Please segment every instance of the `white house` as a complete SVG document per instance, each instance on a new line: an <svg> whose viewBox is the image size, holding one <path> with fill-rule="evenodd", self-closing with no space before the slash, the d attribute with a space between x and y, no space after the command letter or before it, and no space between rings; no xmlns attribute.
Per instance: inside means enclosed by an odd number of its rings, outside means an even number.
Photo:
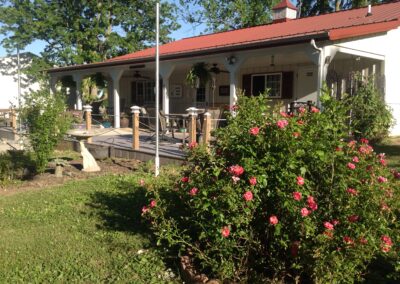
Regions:
<svg viewBox="0 0 400 284"><path fill-rule="evenodd" d="M10 55L12 56L0 57L0 85L1 89L0 94L0 109L8 109L12 106L18 106L18 66L17 55ZM21 94L25 94L31 90L36 90L39 88L39 84L33 81L24 74L21 74ZM32 63L32 58L36 56L32 53L28 52L20 53L20 70L24 69Z"/></svg>
<svg viewBox="0 0 400 284"><path fill-rule="evenodd" d="M190 106L212 107L235 104L237 89L243 89L246 95L256 95L266 88L270 88L272 101L288 103L295 101L312 101L318 104L321 86L325 80L339 94L351 91L353 74L356 70L366 75L375 74L377 86L382 89L386 103L392 108L397 123L391 131L391 135L400 135L400 76L397 70L400 63L400 1L317 16L296 19L296 7L286 0L282 0L274 9L274 21L270 24L183 39L165 44L160 47L160 69L162 84L162 107L165 113L180 113ZM107 77L112 84L109 104L113 109L115 116L114 126L119 127L120 111L128 111L131 105L154 105L155 47L96 63L56 68L49 71L52 85L64 76L72 75L79 89L83 77L99 72ZM194 63L205 62L214 78L205 88L192 88L185 83L185 76ZM83 102L78 90L74 99L76 107L81 110Z"/></svg>

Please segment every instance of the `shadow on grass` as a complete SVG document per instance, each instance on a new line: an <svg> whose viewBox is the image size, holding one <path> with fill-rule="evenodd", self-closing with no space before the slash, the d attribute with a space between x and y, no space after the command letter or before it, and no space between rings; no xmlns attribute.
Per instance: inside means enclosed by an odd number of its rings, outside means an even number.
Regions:
<svg viewBox="0 0 400 284"><path fill-rule="evenodd" d="M132 185L133 184L126 181L118 181L118 190L104 192L106 191L97 191L90 195L91 201L87 205L93 209L92 214L96 215L102 222L98 227L101 229L119 231L130 232L138 234L144 234L148 237L150 232L149 228L145 224L142 219L141 212L141 208L149 202L145 196L145 189L141 187Z"/></svg>

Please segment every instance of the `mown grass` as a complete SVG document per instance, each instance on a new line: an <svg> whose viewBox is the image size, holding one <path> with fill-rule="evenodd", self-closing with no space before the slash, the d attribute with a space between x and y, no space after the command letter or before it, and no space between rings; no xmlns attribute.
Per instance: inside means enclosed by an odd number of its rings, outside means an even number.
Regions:
<svg viewBox="0 0 400 284"><path fill-rule="evenodd" d="M155 249L150 234L141 218L141 207L149 202L144 197L144 188L140 187L138 182L141 178L150 179L151 175L144 173L136 173L128 176L106 176L78 182L71 182L63 186L0 197L0 282L5 283L60 283L105 283L167 283L176 281L162 260L160 248Z"/></svg>
<svg viewBox="0 0 400 284"><path fill-rule="evenodd" d="M388 166L392 168L399 169L400 171L400 137L391 137L393 138L388 138L383 141L383 142L378 144L374 146L375 151L378 153L385 153L387 157Z"/></svg>

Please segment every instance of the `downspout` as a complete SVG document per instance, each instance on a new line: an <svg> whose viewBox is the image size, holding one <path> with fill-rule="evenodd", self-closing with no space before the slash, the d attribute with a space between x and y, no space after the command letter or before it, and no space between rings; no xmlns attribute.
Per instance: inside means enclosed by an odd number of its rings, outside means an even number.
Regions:
<svg viewBox="0 0 400 284"><path fill-rule="evenodd" d="M323 83L323 76L324 64L323 60L324 56L324 52L323 48L321 48L317 47L314 39L312 39L310 43L313 48L319 53L318 64L318 69L317 88L317 99L316 103L318 108L322 107L321 106L320 100L321 94Z"/></svg>

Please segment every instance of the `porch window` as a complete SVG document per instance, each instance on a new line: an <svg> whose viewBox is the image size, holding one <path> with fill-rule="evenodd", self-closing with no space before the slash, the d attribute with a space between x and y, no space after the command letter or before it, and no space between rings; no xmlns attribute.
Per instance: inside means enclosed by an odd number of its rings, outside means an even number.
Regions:
<svg viewBox="0 0 400 284"><path fill-rule="evenodd" d="M258 74L252 75L251 80L251 85L252 95L257 96L262 93L264 93L266 89L269 89L269 97L274 98L281 98L282 96L282 73L270 73L266 74Z"/></svg>
<svg viewBox="0 0 400 284"><path fill-rule="evenodd" d="M155 83L152 81L147 81L143 80L145 81L138 81L132 82L132 103L140 106L147 105L153 105L155 102L155 92L154 94Z"/></svg>
<svg viewBox="0 0 400 284"><path fill-rule="evenodd" d="M197 88L196 95L196 102L205 102L206 100L206 88L204 87L199 87L201 88Z"/></svg>

